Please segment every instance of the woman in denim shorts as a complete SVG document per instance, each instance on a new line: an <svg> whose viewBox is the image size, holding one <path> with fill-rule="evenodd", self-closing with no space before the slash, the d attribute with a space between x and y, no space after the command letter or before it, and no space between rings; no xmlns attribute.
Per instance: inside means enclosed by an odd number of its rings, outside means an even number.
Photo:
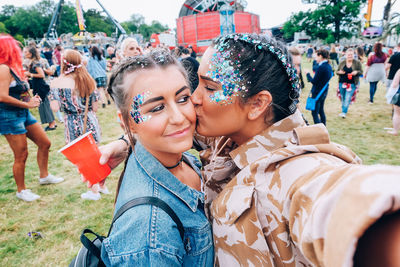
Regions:
<svg viewBox="0 0 400 267"><path fill-rule="evenodd" d="M17 191L16 196L25 201L33 201L41 197L33 193L25 187L25 165L28 154L27 145L27 137L33 141L38 147L37 158L40 174L39 183L43 184L58 183L64 180L48 173L48 160L49 150L51 143L44 131L30 112L29 109L38 107L40 104L40 97L35 96L30 99L27 84L23 81L24 75L22 65L21 51L15 39L8 35L0 35L0 135L4 135L14 154L13 174L17 187Z"/></svg>

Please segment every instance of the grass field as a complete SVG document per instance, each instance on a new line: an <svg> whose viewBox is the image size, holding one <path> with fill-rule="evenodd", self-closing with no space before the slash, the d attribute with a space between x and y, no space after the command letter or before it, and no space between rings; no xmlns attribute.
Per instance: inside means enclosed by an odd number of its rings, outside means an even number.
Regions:
<svg viewBox="0 0 400 267"><path fill-rule="evenodd" d="M85 201L80 198L80 194L86 190L85 185L81 183L80 176L73 165L56 151L64 145L63 124L58 124L58 130L47 132L52 142L49 167L51 173L66 178L62 184L54 185L40 186L38 182L38 168L36 162L36 146L29 141L29 155L26 168L26 184L32 191L41 195L40 199L32 203L23 202L15 197L16 188L12 173L13 155L4 137L0 137L0 266L66 266L76 254L80 247L79 236L83 228L89 228L101 234L106 234L112 217L114 196L115 189L121 166L114 170L106 183L113 194L104 196L98 201ZM336 98L337 76L331 80L328 98L326 102L327 126L331 135L331 140L348 146L362 158L365 164L392 164L399 165L400 138L385 133L383 127L391 127L391 107L384 100L385 86L379 83L375 103L371 105L367 104L368 98L369 85L362 81L356 104L350 106L347 119L343 119L337 116L341 112L340 101ZM115 106L109 106L105 109L100 109L98 115L102 130L102 144L115 140L122 132L117 121ZM45 238L35 240L28 237L29 231L40 231ZM303 104L310 89L308 82L302 96ZM312 123L310 111L304 111L305 117ZM37 110L33 110L34 117L39 118ZM307 68L309 64L305 63L302 69Z"/></svg>

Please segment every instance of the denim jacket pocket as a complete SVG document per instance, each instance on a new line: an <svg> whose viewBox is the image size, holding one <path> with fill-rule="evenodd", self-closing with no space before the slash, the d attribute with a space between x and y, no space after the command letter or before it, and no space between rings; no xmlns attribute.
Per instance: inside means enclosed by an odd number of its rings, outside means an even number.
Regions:
<svg viewBox="0 0 400 267"><path fill-rule="evenodd" d="M211 232L211 225L208 223L201 228L185 228L184 243L185 250L188 256L197 256L203 253L210 248L213 244L213 242Z"/></svg>

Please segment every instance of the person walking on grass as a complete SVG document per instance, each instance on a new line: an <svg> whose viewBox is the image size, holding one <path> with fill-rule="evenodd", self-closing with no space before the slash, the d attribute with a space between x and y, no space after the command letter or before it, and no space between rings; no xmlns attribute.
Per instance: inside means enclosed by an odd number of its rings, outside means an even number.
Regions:
<svg viewBox="0 0 400 267"><path fill-rule="evenodd" d="M39 184L55 184L64 181L64 178L54 176L48 172L48 160L51 143L45 132L32 115L28 109L40 106L40 100L39 96L30 97L22 65L21 50L16 40L12 37L8 35L0 35L0 135L4 135L14 155L13 174L17 187L17 198L30 202L38 199L40 196L27 189L25 183L25 166L28 154L27 138L31 139L38 147L37 160L40 174L39 179Z"/></svg>
<svg viewBox="0 0 400 267"><path fill-rule="evenodd" d="M377 85L379 81L386 81L385 63L387 59L387 56L382 50L383 45L380 43L376 43L373 49L375 51L368 56L367 66L364 73L364 77L370 84L370 93L369 104L374 104L374 96L377 89Z"/></svg>
<svg viewBox="0 0 400 267"><path fill-rule="evenodd" d="M36 47L30 46L23 49L25 58L28 60L28 70L24 73L27 77L31 78L31 81L33 92L38 92L39 88L35 87L38 86L42 83L46 83L45 78L45 74L44 67L40 61L39 53ZM48 96L42 96L41 103L38 109L42 125L48 123L48 126L46 126L45 131L50 131L55 130L57 126L54 115L50 107Z"/></svg>
<svg viewBox="0 0 400 267"><path fill-rule="evenodd" d="M96 84L94 80L88 72L82 62L82 58L79 52L67 49L64 53L62 59L60 76L51 82L52 93L51 97L53 110L58 110L62 106L65 114L64 118L65 132L65 142L69 143L83 134L84 134L84 122L86 106L86 101L89 101L87 109L87 131L91 131L96 143L100 143L100 128L96 114L98 106L99 94L96 88ZM93 200L99 200L101 197L100 193L109 194L109 192L103 181L99 186L91 187L93 188L80 196L84 199Z"/></svg>
<svg viewBox="0 0 400 267"><path fill-rule="evenodd" d="M314 77L311 77L310 72L306 70L307 80L312 83L311 94L314 99L329 81L332 76L332 68L328 61L329 55L329 51L321 49L316 52L316 60L319 66L316 70ZM313 119L315 124L320 123L326 124L326 116L324 110L324 106L325 100L328 94L329 84L328 87L325 91L316 102L315 108L312 112Z"/></svg>
<svg viewBox="0 0 400 267"><path fill-rule="evenodd" d="M102 103L102 107L105 108L106 106L106 99L109 106L111 103L109 94L105 90L107 83L107 76L106 71L107 67L107 63L105 59L102 54L101 50L96 46L92 46L90 50L91 52L87 65L87 69L89 73L96 82L96 85L101 97L100 98Z"/></svg>
<svg viewBox="0 0 400 267"><path fill-rule="evenodd" d="M400 69L398 69L394 76L389 89L386 95L387 101L388 104L392 104L393 106L393 118L392 116L393 129L390 130L386 133L391 134L397 136L400 129L400 86L399 88L400 80Z"/></svg>
<svg viewBox="0 0 400 267"><path fill-rule="evenodd" d="M355 96L359 82L359 77L362 73L362 66L360 62L354 58L354 50L350 47L346 52L346 60L343 60L339 65L336 72L339 76L339 82L338 95L341 100L342 104L342 111L339 115L340 117L345 118L350 104L352 102L355 100Z"/></svg>
<svg viewBox="0 0 400 267"><path fill-rule="evenodd" d="M388 71L387 82L387 88L388 90L391 86L392 80L393 80L396 73L400 68L400 43L398 43L397 46L396 50L390 58L387 63L385 69L386 67L386 71Z"/></svg>

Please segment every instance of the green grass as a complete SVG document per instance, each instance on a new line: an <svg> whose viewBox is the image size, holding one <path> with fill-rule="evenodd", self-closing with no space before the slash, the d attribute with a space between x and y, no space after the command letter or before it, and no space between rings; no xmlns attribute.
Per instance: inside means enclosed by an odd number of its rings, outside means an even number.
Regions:
<svg viewBox="0 0 400 267"><path fill-rule="evenodd" d="M36 146L29 141L29 155L26 167L26 184L32 191L41 195L40 200L30 203L18 200L15 196L16 187L12 175L13 155L4 137L0 137L0 266L66 266L76 254L81 246L79 238L82 229L88 227L100 234L106 234L111 220L113 209L114 194L102 197L100 201L83 201L79 195L87 190L74 166L60 154L56 151L64 145L63 124L58 124L58 130L47 132L52 142L49 167L51 173L64 177L66 181L57 185L40 186L37 179L39 174L36 162ZM385 103L384 95L386 87L380 82L376 96L376 103L372 105L367 104L369 86L362 81L360 91L356 103L350 106L347 119L343 119L337 116L341 111L340 101L336 98L337 76L331 82L328 97L326 103L327 125L331 135L331 140L348 146L362 158L365 164L399 164L400 138L385 134L384 127L391 127L391 107ZM115 140L122 132L117 121L116 112L114 106L109 106L105 109L100 109L98 115L102 130L102 144ZM119 166L106 182L111 192L115 192L116 185L122 166ZM28 237L29 231L40 231L45 238L35 240ZM307 86L303 91L301 99L304 103L311 86L307 82ZM311 112L304 111L305 117L312 123ZM309 64L305 63L302 69L311 68ZM34 109L33 113L37 119L39 114Z"/></svg>
<svg viewBox="0 0 400 267"><path fill-rule="evenodd" d="M101 234L106 234L112 218L114 195L102 195L102 199L98 201L84 201L79 195L87 190L74 166L64 156L56 151L64 145L64 126L59 123L56 131L47 132L52 142L49 163L49 171L53 174L64 177L66 181L57 185L40 186L37 179L39 175L36 159L36 147L30 140L28 144L30 153L27 162L25 179L27 187L42 197L38 201L31 203L23 202L15 197L16 188L12 173L13 155L4 137L0 137L0 266L66 266L76 254L80 247L79 235L84 228L88 227ZM102 144L115 140L122 132L117 119L115 106L111 105L104 109L99 109L98 116L102 131ZM114 193L121 168L121 166L114 170L106 183L112 193ZM45 235L43 239L32 239L27 236L29 231L38 231ZM36 109L32 111L36 118L40 118Z"/></svg>

